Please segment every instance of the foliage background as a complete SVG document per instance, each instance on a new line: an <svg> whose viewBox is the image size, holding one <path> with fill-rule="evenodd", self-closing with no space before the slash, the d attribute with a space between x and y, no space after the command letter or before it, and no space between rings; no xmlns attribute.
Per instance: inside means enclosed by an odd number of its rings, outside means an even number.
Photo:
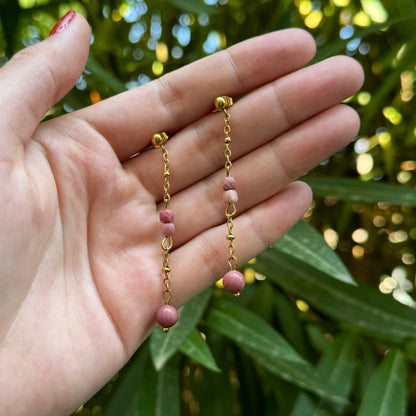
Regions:
<svg viewBox="0 0 416 416"><path fill-rule="evenodd" d="M414 91L416 56L416 0L165 0L90 0L70 1L48 0L0 0L0 66L17 51L46 37L54 23L69 9L83 13L92 27L91 52L87 67L73 90L46 114L46 119L78 109L127 89L134 88L197 59L253 36L288 27L305 27L315 38L319 49L314 62L338 53L354 56L364 67L366 79L363 89L348 101L362 116L361 132L351 145L324 162L304 178L313 187L315 199L303 222L298 223L290 233L243 268L248 285L238 304L217 285L203 293L181 310L180 324L163 337L156 331L120 373L75 414L85 416L96 415L228 415L408 415L416 413L414 364L416 359L415 265L416 215L416 119Z"/></svg>

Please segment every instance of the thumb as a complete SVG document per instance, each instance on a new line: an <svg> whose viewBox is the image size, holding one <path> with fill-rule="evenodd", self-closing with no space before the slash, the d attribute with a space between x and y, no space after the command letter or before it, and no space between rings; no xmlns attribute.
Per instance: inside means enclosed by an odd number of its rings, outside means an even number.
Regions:
<svg viewBox="0 0 416 416"><path fill-rule="evenodd" d="M82 16L73 12L68 12L56 25L48 38L41 42L24 49L13 56L9 62L0 69L0 89L1 93L0 106L0 124L2 128L2 135L0 135L0 159L14 159L17 149L29 141L34 131L49 108L57 102L72 88L84 69L89 52L90 36L89 25Z"/></svg>

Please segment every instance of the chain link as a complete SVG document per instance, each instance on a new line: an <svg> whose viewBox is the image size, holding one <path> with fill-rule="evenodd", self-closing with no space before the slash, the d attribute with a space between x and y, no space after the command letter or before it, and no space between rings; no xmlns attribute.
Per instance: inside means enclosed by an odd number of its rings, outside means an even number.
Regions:
<svg viewBox="0 0 416 416"><path fill-rule="evenodd" d="M224 155L226 159L225 164L226 176L229 177L230 175L230 171L232 166L231 157L232 154L230 149L231 139L230 135L231 131L230 121L231 117L230 115L224 107L222 110L224 113L224 125L225 123L224 129L225 137L224 142L225 146Z"/></svg>
<svg viewBox="0 0 416 416"><path fill-rule="evenodd" d="M163 161L164 163L164 170L163 174L164 178L164 201L165 209L167 209L169 205L170 200L170 196L169 192L170 188L170 183L169 179L170 175L169 166L169 160L168 153L166 149L163 145L161 145Z"/></svg>

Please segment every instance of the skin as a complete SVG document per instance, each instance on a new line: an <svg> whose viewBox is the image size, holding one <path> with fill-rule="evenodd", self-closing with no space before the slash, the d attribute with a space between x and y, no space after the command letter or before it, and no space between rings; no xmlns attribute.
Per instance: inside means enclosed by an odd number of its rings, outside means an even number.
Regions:
<svg viewBox="0 0 416 416"><path fill-rule="evenodd" d="M101 102L90 107L38 125L46 111L70 90L84 68L89 48L89 26L79 14L65 30L16 54L0 71L0 123L2 130L0 141L0 402L4 415L66 415L83 403L122 367L153 329L156 310L162 304L161 257L158 211L162 206L162 162L159 148L128 159L148 146L153 133L164 130L171 136L166 146L171 160L171 207L174 211L176 231L171 259L172 304L178 307L220 278L226 270L227 246L225 235L221 181L223 177L223 114L211 112L216 95L245 96L231 108L233 175L236 179L239 198L235 229L238 262L244 263L282 236L303 214L311 202L311 191L303 182L292 182L348 143L358 132L359 120L354 110L338 103L355 93L363 82L362 68L351 58L338 57L301 69L315 55L314 40L304 31L292 29L253 38L169 74L156 81Z"/></svg>

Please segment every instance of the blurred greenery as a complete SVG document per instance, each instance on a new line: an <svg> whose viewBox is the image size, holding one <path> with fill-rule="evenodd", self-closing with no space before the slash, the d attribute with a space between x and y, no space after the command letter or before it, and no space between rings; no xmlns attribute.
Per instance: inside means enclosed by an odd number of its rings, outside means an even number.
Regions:
<svg viewBox="0 0 416 416"><path fill-rule="evenodd" d="M166 73L252 36L287 27L305 27L314 37L319 48L314 62L339 53L354 56L363 66L366 76L364 88L347 102L359 112L363 122L360 133L350 145L322 163L304 178L315 190L315 200L303 219L281 240L243 267L248 285L238 303L216 285L182 308L180 324L165 337L155 332L126 365L101 391L74 414L83 416L112 415L190 415L241 416L264 415L322 415L396 416L416 414L415 376L416 344L415 242L416 238L416 118L414 88L416 77L416 0L87 0L71 1L49 0L0 0L0 67L18 50L45 38L58 18L71 8L88 18L92 31L91 52L86 68L73 90L45 116L50 118L91 104L122 91L140 86Z"/></svg>

